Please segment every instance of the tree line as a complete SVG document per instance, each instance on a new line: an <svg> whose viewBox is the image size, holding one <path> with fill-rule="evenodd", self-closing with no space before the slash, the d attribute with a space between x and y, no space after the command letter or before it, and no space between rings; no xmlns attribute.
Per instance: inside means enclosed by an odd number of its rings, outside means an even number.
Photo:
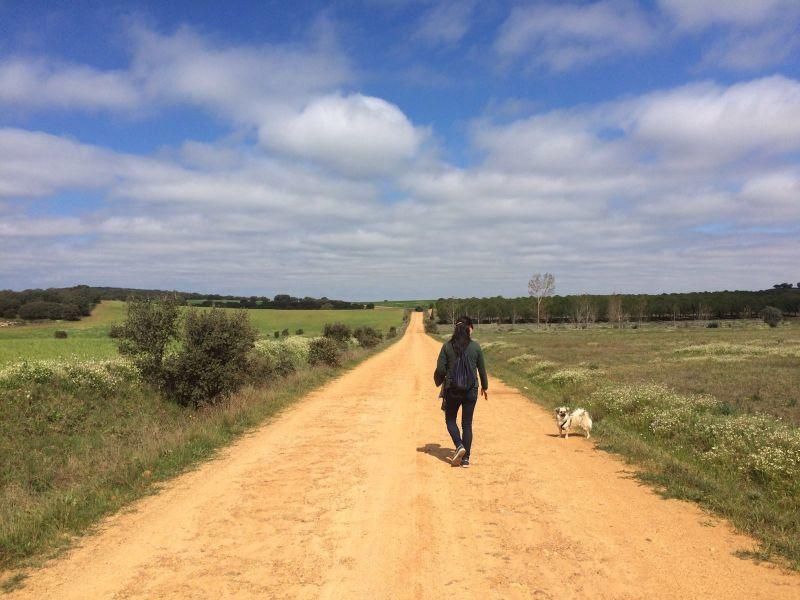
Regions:
<svg viewBox="0 0 800 600"><path fill-rule="evenodd" d="M759 291L732 291L655 294L567 295L535 296L532 290L530 297L507 298L500 296L485 298L439 298L434 304L434 313L439 324L453 323L459 315L466 314L478 323L522 323L537 322L537 309L540 323L573 323L580 326L599 321L613 323L651 321L682 321L687 320L756 318L766 307L776 307L786 316L800 316L800 288L776 286L772 289Z"/></svg>
<svg viewBox="0 0 800 600"><path fill-rule="evenodd" d="M147 289L100 287L79 285L65 288L31 289L20 291L0 290L0 318L7 319L42 320L76 320L89 315L94 307L102 300L156 299L168 296L174 298L181 304L191 304L198 306L233 308L286 309L344 309L349 310L374 308L374 304L357 303L326 298L299 298L284 294L278 294L271 299L264 296L239 296Z"/></svg>

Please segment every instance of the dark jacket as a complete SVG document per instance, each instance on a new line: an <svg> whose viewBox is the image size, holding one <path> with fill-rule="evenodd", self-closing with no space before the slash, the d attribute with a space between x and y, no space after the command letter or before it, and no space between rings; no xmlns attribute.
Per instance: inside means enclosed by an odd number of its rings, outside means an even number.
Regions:
<svg viewBox="0 0 800 600"><path fill-rule="evenodd" d="M438 358L436 370L434 374L434 382L437 386L442 384L450 370L456 361L456 353L449 340L443 344ZM485 366L484 356L478 343L472 340L465 350L466 356L473 371L477 369L480 379L481 388L488 390L488 381ZM477 397L477 378L476 384L473 389L475 397Z"/></svg>

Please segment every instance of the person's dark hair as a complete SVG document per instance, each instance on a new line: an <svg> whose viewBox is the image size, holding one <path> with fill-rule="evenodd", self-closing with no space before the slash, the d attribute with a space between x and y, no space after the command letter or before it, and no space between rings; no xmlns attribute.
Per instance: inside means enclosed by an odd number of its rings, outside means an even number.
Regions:
<svg viewBox="0 0 800 600"><path fill-rule="evenodd" d="M470 330L473 325L471 319L467 316L462 316L457 319L450 342L457 355L463 353L471 341Z"/></svg>

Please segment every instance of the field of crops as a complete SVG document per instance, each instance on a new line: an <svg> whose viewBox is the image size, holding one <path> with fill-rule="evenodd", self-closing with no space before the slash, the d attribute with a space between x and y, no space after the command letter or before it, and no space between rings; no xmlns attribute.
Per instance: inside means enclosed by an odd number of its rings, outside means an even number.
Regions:
<svg viewBox="0 0 800 600"><path fill-rule="evenodd" d="M117 355L115 341L107 336L111 323L124 321L126 313L125 303L120 301L105 301L96 307L91 316L75 322L64 321L0 328L0 365L25 359L86 360L111 358ZM251 322L263 337L270 337L287 328L292 335L300 328L307 337L320 335L325 323L342 322L352 327L370 326L385 332L392 326L400 326L404 309L393 307L370 310L248 310ZM54 339L56 330L65 330L69 336L65 339Z"/></svg>

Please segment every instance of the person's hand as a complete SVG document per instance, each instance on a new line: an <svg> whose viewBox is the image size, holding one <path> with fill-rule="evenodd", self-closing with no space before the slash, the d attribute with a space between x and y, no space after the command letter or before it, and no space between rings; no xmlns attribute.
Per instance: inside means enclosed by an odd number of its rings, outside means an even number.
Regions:
<svg viewBox="0 0 800 600"><path fill-rule="evenodd" d="M484 399L488 401L488 390L484 389L481 389L481 394L484 398Z"/></svg>

